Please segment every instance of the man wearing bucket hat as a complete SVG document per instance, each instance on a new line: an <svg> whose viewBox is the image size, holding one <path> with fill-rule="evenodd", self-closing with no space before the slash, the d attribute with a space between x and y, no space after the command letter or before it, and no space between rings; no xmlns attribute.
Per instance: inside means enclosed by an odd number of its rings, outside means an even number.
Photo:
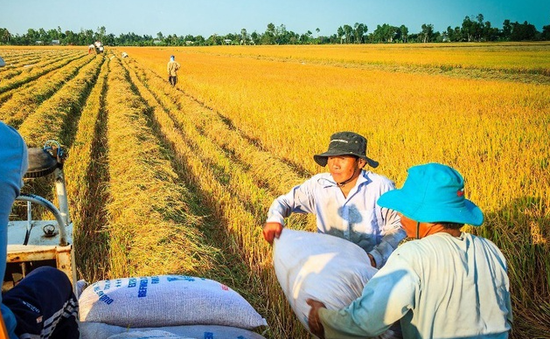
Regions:
<svg viewBox="0 0 550 339"><path fill-rule="evenodd" d="M332 134L327 152L313 156L316 163L323 167L328 165L329 172L316 175L294 188L288 193L277 198L271 205L263 232L264 237L269 243L273 243L274 238L278 238L283 229L284 219L292 213L312 213L316 215L318 232L334 235L348 240L358 245L367 252L374 267L382 267L391 253L406 236L399 222L399 217L395 211L377 206L376 202L382 193L395 189L394 183L385 177L363 169L365 165L375 168L379 163L366 156L367 140L359 134L345 131Z"/></svg>
<svg viewBox="0 0 550 339"><path fill-rule="evenodd" d="M361 296L343 310L327 310L322 302L309 299L308 304L312 307L308 319L311 331L320 338L349 338L372 337L381 334L395 322L399 320L404 338L458 338L462 339L485 338L508 338L512 325L512 315L506 261L500 250L489 240L459 231L464 224L479 226L483 221L483 213L472 201L465 199L463 177L453 168L435 163L411 167L403 188L385 193L378 201L379 205L398 211L401 216L401 222L408 236L417 240L405 242L395 250L385 265L366 285Z"/></svg>

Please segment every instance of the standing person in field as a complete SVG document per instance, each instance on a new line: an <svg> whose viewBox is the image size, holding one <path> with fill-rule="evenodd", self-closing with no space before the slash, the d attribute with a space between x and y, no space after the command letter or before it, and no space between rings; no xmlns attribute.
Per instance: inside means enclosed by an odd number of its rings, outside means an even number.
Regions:
<svg viewBox="0 0 550 339"><path fill-rule="evenodd" d="M4 339L31 338L41 338L78 339L80 335L76 318L78 311L78 301L73 293L69 278L61 271L53 267L45 266L34 269L14 287L0 296L0 338ZM0 279L4 282L7 256L7 226L12 206L21 189L23 176L27 172L28 162L27 147L23 139L17 131L0 121L0 271Z"/></svg>
<svg viewBox="0 0 550 339"><path fill-rule="evenodd" d="M263 231L264 238L271 244L282 232L285 218L294 213L312 213L316 215L317 231L346 239L358 245L367 252L373 267L381 268L406 234L401 226L397 213L391 210L379 207L376 202L382 193L395 189L394 183L385 177L364 169L366 165L376 168L379 164L366 156L367 139L353 132L338 132L331 136L328 151L314 156L315 162L323 167L327 165L329 172L315 175L303 183L295 187L288 193L277 198L271 205Z"/></svg>
<svg viewBox="0 0 550 339"><path fill-rule="evenodd" d="M177 72L180 68L180 64L179 63L175 61L175 57L173 54L170 58L170 60L167 65L168 79L171 85L175 86L177 82Z"/></svg>
<svg viewBox="0 0 550 339"><path fill-rule="evenodd" d="M462 175L452 168L441 164L433 163L409 168L407 179L402 188L385 193L378 201L379 205L398 211L401 216L401 222L408 236L416 240L406 242L397 248L386 264L366 285L360 297L343 310L327 310L322 302L311 299L307 301L311 308L308 319L311 331L320 338L336 338L340 339L373 337L382 333L395 322L399 320L404 339L439 338L470 339L476 338L507 339L512 326L512 314L506 260L495 244L486 239L462 232L461 227L465 224L480 226L483 221L482 211L472 202L464 198L464 181Z"/></svg>

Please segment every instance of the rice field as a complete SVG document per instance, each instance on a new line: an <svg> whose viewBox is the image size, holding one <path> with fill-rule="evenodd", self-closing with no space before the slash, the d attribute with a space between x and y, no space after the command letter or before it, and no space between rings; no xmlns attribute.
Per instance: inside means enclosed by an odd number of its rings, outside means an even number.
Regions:
<svg viewBox="0 0 550 339"><path fill-rule="evenodd" d="M312 155L326 150L331 133L348 129L367 136L369 156L381 163L375 171L393 179L399 188L404 182L407 168L420 163L439 162L455 167L466 178L466 196L481 207L487 220L478 230L468 226L466 230L489 238L501 248L508 261L514 312L513 338L549 338L550 325L550 43L511 43L507 44L445 44L301 46L238 46L178 48L136 47L106 48L106 54L90 55L83 47L0 47L0 54L8 66L0 69L0 119L18 129L29 145L41 147L46 140L55 139L67 147L69 156L64 166L74 226L79 279L93 280L153 274L186 274L218 280L242 294L267 320L270 328L259 330L268 338L309 338L286 301L273 272L271 248L260 234L271 201L308 177L324 170L313 162ZM165 68L171 54L182 65L176 87L169 86ZM314 231L313 217L292 216L289 227Z"/></svg>

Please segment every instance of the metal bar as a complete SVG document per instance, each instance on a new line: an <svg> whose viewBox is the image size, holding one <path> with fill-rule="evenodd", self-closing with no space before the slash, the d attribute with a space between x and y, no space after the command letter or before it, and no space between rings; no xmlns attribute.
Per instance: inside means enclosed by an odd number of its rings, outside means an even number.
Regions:
<svg viewBox="0 0 550 339"><path fill-rule="evenodd" d="M31 194L20 194L15 200L28 201L36 203L48 209L54 216L59 226L60 238L60 246L65 246L68 244L67 240L67 236L65 226L66 228L65 220L56 206L49 201L37 195Z"/></svg>
<svg viewBox="0 0 550 339"><path fill-rule="evenodd" d="M55 178L56 191L58 198L59 206L59 210L65 221L66 226L70 223L70 219L67 194L64 176L62 169L58 168L54 171L56 180Z"/></svg>

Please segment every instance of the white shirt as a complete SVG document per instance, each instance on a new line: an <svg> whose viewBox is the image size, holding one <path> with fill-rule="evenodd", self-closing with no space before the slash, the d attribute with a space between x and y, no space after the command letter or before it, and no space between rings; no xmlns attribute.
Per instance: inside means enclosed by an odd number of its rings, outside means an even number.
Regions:
<svg viewBox="0 0 550 339"><path fill-rule="evenodd" d="M346 198L329 173L317 174L300 185L296 186L288 193L277 198L272 204L269 210L267 222L278 222L284 225L284 219L292 213L312 213L316 215L318 232L334 235L348 240L360 246L367 252L373 255L378 268L382 267L389 256L406 236L401 226L399 217L396 212L381 207L376 204L379 197L384 193L395 188L394 183L384 176L362 170L355 185Z"/></svg>
<svg viewBox="0 0 550 339"><path fill-rule="evenodd" d="M390 325L399 320L404 339L437 338L441 339L454 338L507 338L512 322L512 312L506 262L500 250L489 240L463 232L460 237L454 237L448 233L440 232L421 239L404 243L394 252L385 265L366 285L361 296L341 311L321 309L319 314L325 329L326 338L337 338L342 339L360 336L375 336L386 330Z"/></svg>

